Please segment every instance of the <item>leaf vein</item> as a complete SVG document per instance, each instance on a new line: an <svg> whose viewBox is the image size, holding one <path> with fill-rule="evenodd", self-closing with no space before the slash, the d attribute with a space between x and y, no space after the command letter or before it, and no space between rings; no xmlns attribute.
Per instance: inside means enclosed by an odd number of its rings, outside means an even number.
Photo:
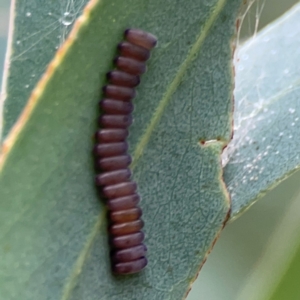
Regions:
<svg viewBox="0 0 300 300"><path fill-rule="evenodd" d="M204 25L200 30L200 33L195 42L193 46L189 52L186 58L181 65L178 72L169 86L166 92L160 101L154 114L150 122L140 140L137 145L133 155L133 161L131 167L133 170L136 166L138 161L142 155L150 139L152 133L159 122L165 110L171 99L171 98L182 79L190 64L193 60L200 49L217 17L222 10L227 0L219 0L216 4L207 20Z"/></svg>

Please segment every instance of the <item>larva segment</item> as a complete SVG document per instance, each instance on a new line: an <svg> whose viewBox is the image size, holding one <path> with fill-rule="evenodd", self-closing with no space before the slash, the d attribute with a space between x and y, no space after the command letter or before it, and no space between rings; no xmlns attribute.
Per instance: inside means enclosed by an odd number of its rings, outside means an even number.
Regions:
<svg viewBox="0 0 300 300"><path fill-rule="evenodd" d="M125 142L113 143L106 143L96 144L94 150L95 155L97 156L104 157L108 157L120 155L127 152L128 148L128 144L124 141Z"/></svg>
<svg viewBox="0 0 300 300"><path fill-rule="evenodd" d="M144 268L145 268L147 264L147 259L144 257L142 257L136 260L121 263L117 263L112 266L112 269L114 273L119 274L131 274L139 272Z"/></svg>
<svg viewBox="0 0 300 300"><path fill-rule="evenodd" d="M130 74L135 75L140 75L146 72L147 68L145 63L129 58L120 56L115 59L115 64L118 69Z"/></svg>
<svg viewBox="0 0 300 300"><path fill-rule="evenodd" d="M108 73L107 74L107 78L110 83L117 86L132 87L132 88L136 86L140 83L140 79L139 76L133 75L131 75L125 72L117 70L115 70Z"/></svg>
<svg viewBox="0 0 300 300"><path fill-rule="evenodd" d="M118 46L119 51L121 55L121 56L130 58L141 61L145 61L149 59L150 55L150 51L149 50L139 46L131 44L131 43L125 41L125 42L120 43Z"/></svg>
<svg viewBox="0 0 300 300"><path fill-rule="evenodd" d="M134 194L127 196L113 199L109 199L107 202L108 209L112 211L124 210L132 208L139 204L140 198L138 194Z"/></svg>
<svg viewBox="0 0 300 300"><path fill-rule="evenodd" d="M98 161L98 167L103 171L109 171L118 170L126 168L127 169L131 162L131 158L128 154L124 154L124 155L108 157L103 158Z"/></svg>
<svg viewBox="0 0 300 300"><path fill-rule="evenodd" d="M97 131L96 136L98 142L103 143L111 143L120 142L124 141L127 137L128 135L128 131L125 129L112 129L108 128L110 129L104 129Z"/></svg>
<svg viewBox="0 0 300 300"><path fill-rule="evenodd" d="M142 220L141 219L137 219L126 223L123 222L119 224L115 224L110 227L109 230L110 233L115 236L120 236L130 234L141 230L142 229L144 224ZM126 250L128 250L127 248Z"/></svg>
<svg viewBox="0 0 300 300"><path fill-rule="evenodd" d="M134 247L121 250L118 251L112 254L112 260L117 263L117 262L121 262L132 261L140 258L146 255L147 249L145 245L144 244L140 244L140 245Z"/></svg>
<svg viewBox="0 0 300 300"><path fill-rule="evenodd" d="M105 186L102 190L105 197L109 199L117 198L127 196L132 194L136 192L137 186L135 182L123 182L115 185Z"/></svg>
<svg viewBox="0 0 300 300"><path fill-rule="evenodd" d="M103 87L103 91L104 95L108 98L113 99L124 101L129 101L135 97L136 95L136 93L134 89L132 88L125 87L114 85L105 85L107 86Z"/></svg>
<svg viewBox="0 0 300 300"><path fill-rule="evenodd" d="M131 114L131 113L133 110L133 104L130 102L119 101L115 100L108 99L104 99L100 102L100 106L103 112L109 114L116 114L114 115L122 114L120 115L127 114Z"/></svg>
<svg viewBox="0 0 300 300"><path fill-rule="evenodd" d="M126 249L139 245L143 242L144 238L144 234L142 231L140 231L136 232L131 234L114 237L112 238L111 243L112 247L118 249Z"/></svg>
<svg viewBox="0 0 300 300"><path fill-rule="evenodd" d="M115 223L119 224L124 222L128 222L140 219L140 218L142 215L142 210L138 207L134 207L126 210L116 211L110 212L110 219Z"/></svg>
<svg viewBox="0 0 300 300"><path fill-rule="evenodd" d="M135 45L140 46L149 50L150 50L156 46L157 42L157 40L155 36L150 33L143 31L139 29L127 29L125 32L125 39L129 42Z"/></svg>
<svg viewBox="0 0 300 300"><path fill-rule="evenodd" d="M99 123L105 128L126 128L130 126L132 122L132 116L130 115L102 115L99 120Z"/></svg>
<svg viewBox="0 0 300 300"><path fill-rule="evenodd" d="M123 169L114 171L106 172L99 174L96 177L96 184L99 186L105 186L117 184L123 182L129 181L131 176L131 171L127 168Z"/></svg>

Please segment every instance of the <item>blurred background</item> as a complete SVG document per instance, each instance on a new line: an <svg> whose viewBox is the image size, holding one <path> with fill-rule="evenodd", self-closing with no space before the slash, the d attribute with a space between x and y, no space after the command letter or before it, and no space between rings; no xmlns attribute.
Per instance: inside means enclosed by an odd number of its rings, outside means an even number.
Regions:
<svg viewBox="0 0 300 300"><path fill-rule="evenodd" d="M257 295L261 284L264 291L267 287L267 282L270 272L282 273L285 269L280 266L287 266L290 250L282 249L282 245L288 244L292 249L296 247L298 239L300 242L300 236L296 239L289 235L300 222L300 183L300 171L282 183L261 199L237 220L227 225L194 284L187 300L258 300ZM244 15L240 37L240 43L247 38L253 36L256 32L281 15L299 1L293 0L258 0L249 2L244 8L251 7ZM2 80L2 72L6 46L9 17L10 0L0 0L0 84ZM289 238L294 241L295 245L289 242ZM286 298L298 300L298 298Z"/></svg>

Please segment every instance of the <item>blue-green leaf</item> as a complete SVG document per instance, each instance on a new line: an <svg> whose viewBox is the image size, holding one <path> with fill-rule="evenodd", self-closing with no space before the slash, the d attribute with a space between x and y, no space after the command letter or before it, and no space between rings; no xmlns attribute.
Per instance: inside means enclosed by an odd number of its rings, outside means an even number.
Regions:
<svg viewBox="0 0 300 300"><path fill-rule="evenodd" d="M124 1L92 0L76 24L65 44L58 52L41 80L34 90L22 113L5 140L0 158L1 169L0 188L0 290L6 300L81 299L182 299L227 220L229 209L229 198L223 182L220 158L223 147L229 142L232 130L232 41L240 0L188 1L146 1L136 0ZM134 124L130 128L130 153L133 157L133 178L137 181L144 216L149 265L141 274L119 278L111 275L104 203L99 199L93 184L94 170L91 152L98 114L97 104L101 95L101 86L105 84L105 74L112 66L117 44L122 38L123 29L137 26L158 36L159 43L153 54L135 99ZM6 101L19 108L20 102L14 103L13 89L18 77L11 77ZM16 19L15 29L29 18L25 9L21 17ZM51 3L37 8L45 16ZM36 14L32 8L30 18ZM11 60L11 71L15 62ZM48 60L42 59L45 66Z"/></svg>
<svg viewBox="0 0 300 300"><path fill-rule="evenodd" d="M298 44L300 12L299 5L281 18L263 30L259 34L248 41L238 49L236 68L235 112L234 119L234 138L222 156L226 165L224 172L224 179L231 195L232 201L232 218L236 217L265 193L298 169L300 165L299 143L300 139L300 91L299 87L300 75L297 59L300 55L300 49Z"/></svg>

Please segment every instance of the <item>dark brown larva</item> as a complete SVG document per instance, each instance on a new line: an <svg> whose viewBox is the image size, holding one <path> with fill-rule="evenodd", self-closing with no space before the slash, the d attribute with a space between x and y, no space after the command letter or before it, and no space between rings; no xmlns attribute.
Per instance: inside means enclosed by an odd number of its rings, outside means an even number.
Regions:
<svg viewBox="0 0 300 300"><path fill-rule="evenodd" d="M146 62L150 56L150 50L157 44L157 39L151 34L138 29L127 29L124 34L125 40L118 45L119 56L115 60L116 70L107 73L108 84L103 88L104 98L100 103L102 113L99 119L100 128L96 133L97 142L94 151L97 158L96 164L100 171L96 178L96 184L101 187L102 194L107 200L107 206L109 210L109 218L110 224L109 229L112 252L112 271L117 274L128 274L140 272L147 264L146 253L148 248L143 244L144 234L141 230L144 224L141 219L142 211L138 206L140 198L136 191L137 187L136 183L131 180L131 172L129 168L132 159L127 153L128 147L126 140L128 133L128 128L132 122L133 105L131 101L136 95L135 88L140 82L140 75L146 71Z"/></svg>

